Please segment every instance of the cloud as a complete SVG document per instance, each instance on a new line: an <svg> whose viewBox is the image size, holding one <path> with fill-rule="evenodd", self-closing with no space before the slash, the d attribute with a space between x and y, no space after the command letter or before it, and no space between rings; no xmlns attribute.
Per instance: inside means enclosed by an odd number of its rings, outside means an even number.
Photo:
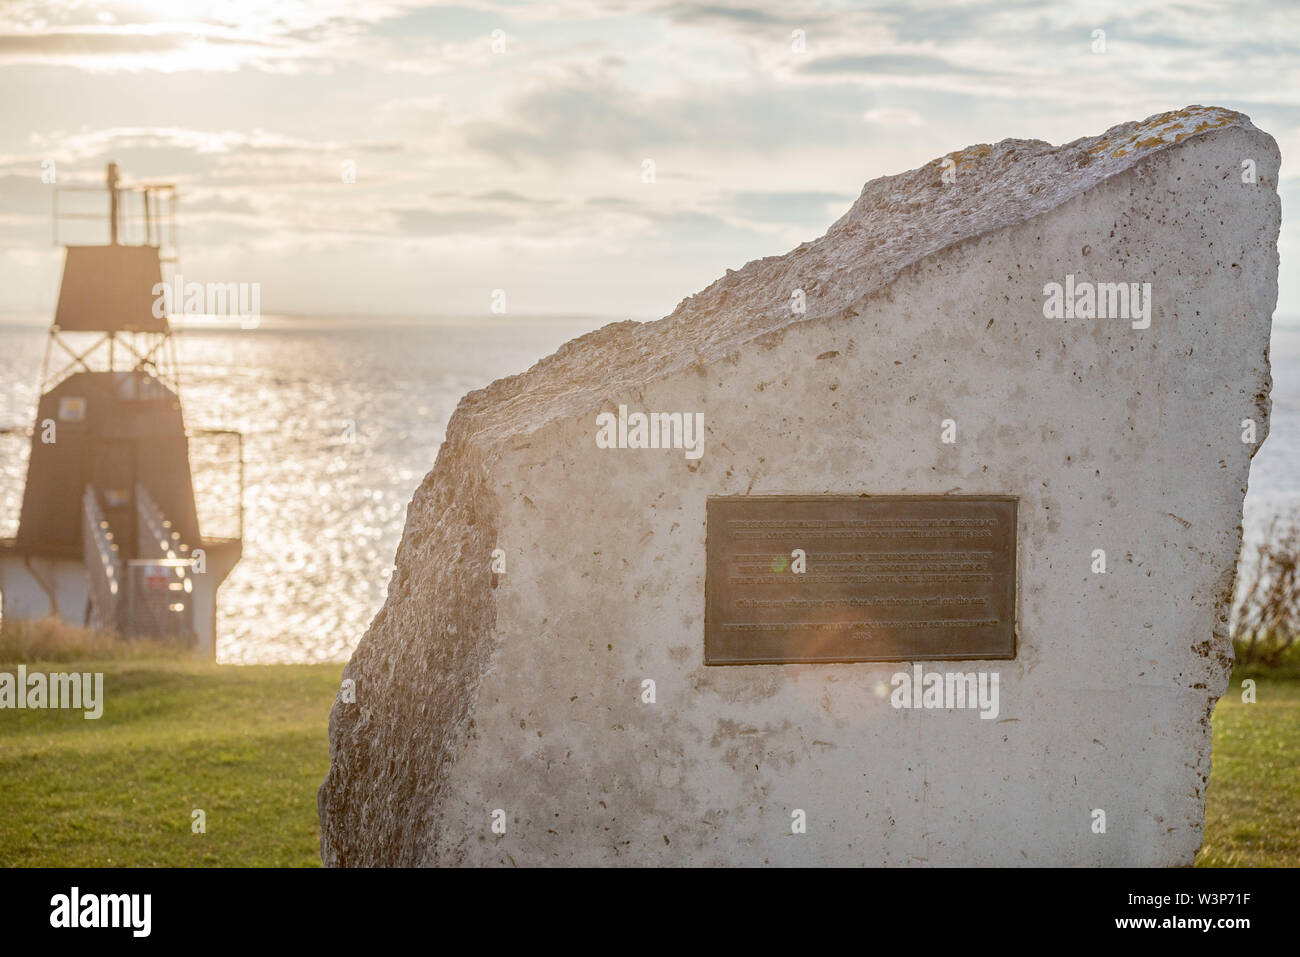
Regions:
<svg viewBox="0 0 1300 957"><path fill-rule="evenodd" d="M679 23L740 26L746 27L784 25L797 20L797 11L792 10L788 15L757 7L751 4L726 5L721 3L697 3L675 2L656 7L655 12Z"/></svg>
<svg viewBox="0 0 1300 957"><path fill-rule="evenodd" d="M936 56L909 54L877 54L840 55L816 59L800 64L797 71L807 74L876 74L892 76L916 76L965 74L981 72L956 65Z"/></svg>
<svg viewBox="0 0 1300 957"><path fill-rule="evenodd" d="M867 123L890 127L915 127L923 125L924 121L919 114L909 109L891 108L874 108L864 112L863 118Z"/></svg>
<svg viewBox="0 0 1300 957"><path fill-rule="evenodd" d="M63 57L71 57L150 53L167 53L186 48L199 42L193 31L127 31L101 28L96 29L62 30L0 35L0 58L12 62L20 62L24 59L54 60Z"/></svg>
<svg viewBox="0 0 1300 957"><path fill-rule="evenodd" d="M742 191L722 194L718 200L719 206L736 217L753 222L824 228L840 216L856 198L856 194L821 191Z"/></svg>
<svg viewBox="0 0 1300 957"><path fill-rule="evenodd" d="M557 200L526 196L511 190L499 189L477 194L472 198L478 201L483 201L516 205L536 206L550 206L555 204Z"/></svg>
<svg viewBox="0 0 1300 957"><path fill-rule="evenodd" d="M0 8L0 64L54 64L95 71L233 71L243 66L284 70L288 61L346 62L364 48L362 41L377 24L402 16L409 8L423 6L422 0L228 0L206 4L149 5L128 3L113 11L96 10L97 5L14 1Z"/></svg>
<svg viewBox="0 0 1300 957"><path fill-rule="evenodd" d="M71 66L98 71L109 69L174 71L187 69L232 70L250 58L260 59L294 55L293 45L212 28L160 24L145 26L101 26L0 34L0 64L38 64Z"/></svg>
<svg viewBox="0 0 1300 957"><path fill-rule="evenodd" d="M389 210L395 216L398 231L405 235L432 236L441 236L463 234L477 234L501 229L516 223L515 217L499 213L473 210L443 211L419 208Z"/></svg>
<svg viewBox="0 0 1300 957"><path fill-rule="evenodd" d="M824 88L814 94L802 89L762 81L715 88L706 97L694 93L646 96L603 75L572 75L535 88L508 102L496 116L465 121L459 128L466 144L475 151L514 162L535 160L553 163L584 154L610 156L639 166L644 158L655 158L655 151L676 147L708 150L720 156L739 151L805 148L813 142L843 142L864 134L854 128L862 99L856 90ZM674 175L671 167L659 163L658 178Z"/></svg>

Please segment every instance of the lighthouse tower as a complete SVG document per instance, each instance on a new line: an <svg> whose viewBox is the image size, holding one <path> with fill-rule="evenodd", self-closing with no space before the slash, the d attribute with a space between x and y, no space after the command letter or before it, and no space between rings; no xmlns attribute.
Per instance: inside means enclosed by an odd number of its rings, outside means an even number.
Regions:
<svg viewBox="0 0 1300 957"><path fill-rule="evenodd" d="M48 337L17 536L0 542L0 586L4 618L11 621L55 616L72 624L111 630L125 636L167 637L211 658L215 652L216 592L242 553L242 441L237 433L220 430L239 450L239 488L232 488L240 529L232 538L208 538L200 527L190 464L190 439L182 415L179 378L168 315L155 305L164 262L163 249L174 242L175 189L170 183L122 187L116 164L107 166L108 245L67 245L58 304ZM127 233L138 233L138 244L126 243Z"/></svg>

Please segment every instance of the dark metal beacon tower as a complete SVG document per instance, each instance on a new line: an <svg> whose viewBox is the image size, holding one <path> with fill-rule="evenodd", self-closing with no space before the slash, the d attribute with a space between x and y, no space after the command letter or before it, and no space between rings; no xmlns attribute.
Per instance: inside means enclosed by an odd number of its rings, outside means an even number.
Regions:
<svg viewBox="0 0 1300 957"><path fill-rule="evenodd" d="M176 192L173 184L120 185L117 164L107 166L109 244L67 246L58 304L47 341L26 482L16 537L0 541L0 591L5 619L13 621L53 616L73 624L113 630L124 636L169 637L210 658L215 652L216 591L242 555L242 436L227 430L186 431L179 394L179 376L169 316L158 306L164 262L174 262ZM190 438L196 434L225 436L238 448L237 533L228 538L205 537L200 527L190 463ZM88 215L60 214L55 193L55 241L61 219L87 219Z"/></svg>

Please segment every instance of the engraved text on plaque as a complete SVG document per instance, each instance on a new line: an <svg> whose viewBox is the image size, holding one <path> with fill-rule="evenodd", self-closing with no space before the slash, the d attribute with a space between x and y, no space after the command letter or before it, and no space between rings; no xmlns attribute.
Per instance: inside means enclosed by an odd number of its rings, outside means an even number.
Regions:
<svg viewBox="0 0 1300 957"><path fill-rule="evenodd" d="M822 496L713 496L707 503L705 662L710 665L946 659L1007 659L1015 656L1017 499L997 496Z"/></svg>

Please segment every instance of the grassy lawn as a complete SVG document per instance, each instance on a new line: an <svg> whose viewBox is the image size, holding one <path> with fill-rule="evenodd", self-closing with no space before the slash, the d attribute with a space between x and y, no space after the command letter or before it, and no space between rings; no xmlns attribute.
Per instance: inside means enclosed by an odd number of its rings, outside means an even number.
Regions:
<svg viewBox="0 0 1300 957"><path fill-rule="evenodd" d="M1300 867L1300 680L1256 674L1256 704L1241 702L1241 676L1235 675L1228 691L1216 707L1213 717L1213 764L1207 795L1206 824L1203 845L1195 863L1204 867L1268 866L1273 867Z"/></svg>
<svg viewBox="0 0 1300 957"><path fill-rule="evenodd" d="M320 866L315 793L328 768L327 716L340 681L341 665L235 667L164 658L156 660L95 661L28 666L28 671L103 671L106 704L100 720L86 720L80 711L0 711L0 866ZM206 834L191 833L193 809L206 812Z"/></svg>
<svg viewBox="0 0 1300 957"><path fill-rule="evenodd" d="M29 671L104 671L106 705L102 719L86 721L78 711L0 711L0 866L319 866L315 793L328 767L327 720L342 666L219 666L176 657L108 661L29 665ZM1257 677L1257 704L1242 704L1238 676L1213 717L1214 750L1204 843L1197 866L1300 866L1300 679ZM206 811L206 834L191 833L191 813L196 807Z"/></svg>

